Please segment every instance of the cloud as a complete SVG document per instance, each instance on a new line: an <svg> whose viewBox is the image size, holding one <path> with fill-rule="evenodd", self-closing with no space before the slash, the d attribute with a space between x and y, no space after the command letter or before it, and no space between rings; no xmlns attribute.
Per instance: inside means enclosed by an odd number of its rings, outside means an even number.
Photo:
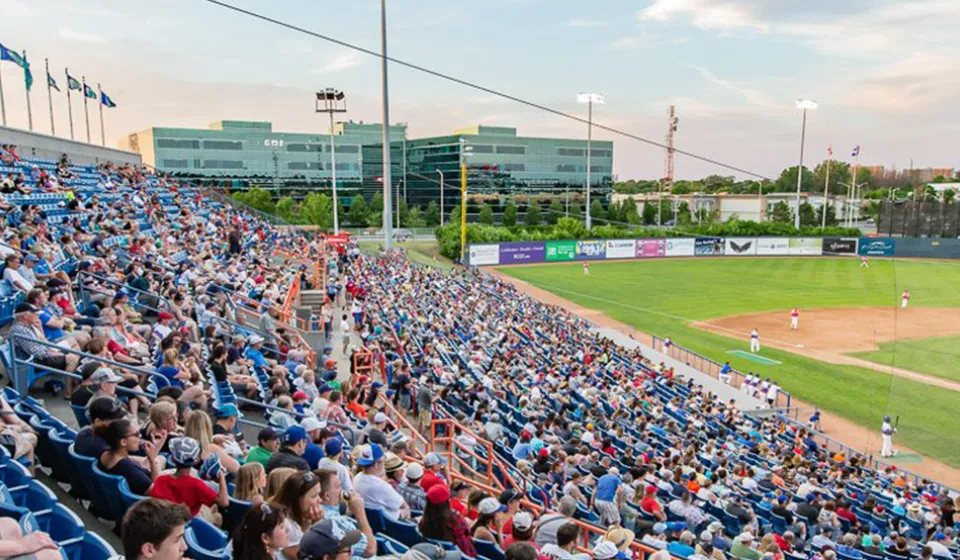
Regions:
<svg viewBox="0 0 960 560"><path fill-rule="evenodd" d="M103 43L107 42L107 38L96 34L74 30L66 27L60 27L58 30L58 36L63 39L80 42L93 43Z"/></svg>
<svg viewBox="0 0 960 560"><path fill-rule="evenodd" d="M785 105L776 102L768 95L762 92L752 89L740 86L728 80L720 78L707 68L693 64L687 64L687 66L695 70L705 79L709 82L715 85L733 92L744 99L753 106L765 108L774 108L783 109Z"/></svg>
<svg viewBox="0 0 960 560"><path fill-rule="evenodd" d="M349 52L338 55L330 59L327 63L320 67L313 70L311 73L316 74L328 74L340 72L359 66L364 63L359 53L353 52Z"/></svg>
<svg viewBox="0 0 960 560"><path fill-rule="evenodd" d="M689 17L692 24L703 29L714 29L722 31L746 27L765 32L769 30L769 25L758 17L750 2L736 2L712 0L655 0L652 5L640 11L637 16L642 20L666 22L683 17Z"/></svg>
<svg viewBox="0 0 960 560"><path fill-rule="evenodd" d="M73 14L100 18L105 17L113 17L121 15L118 11L109 8L70 4L66 9L69 12Z"/></svg>
<svg viewBox="0 0 960 560"><path fill-rule="evenodd" d="M605 27L609 23L602 20L581 19L575 18L565 21L564 26L572 28L592 28Z"/></svg>

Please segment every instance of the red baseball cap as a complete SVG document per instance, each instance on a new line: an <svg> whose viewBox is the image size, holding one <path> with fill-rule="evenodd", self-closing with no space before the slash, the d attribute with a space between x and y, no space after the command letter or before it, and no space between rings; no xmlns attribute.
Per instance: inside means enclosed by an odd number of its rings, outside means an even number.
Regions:
<svg viewBox="0 0 960 560"><path fill-rule="evenodd" d="M303 391L299 390L295 392L294 392L292 396L293 400L305 400L309 398L307 394Z"/></svg>
<svg viewBox="0 0 960 560"><path fill-rule="evenodd" d="M450 489L445 484L437 483L430 487L426 493L426 497L429 503L436 505L441 504L450 500L451 494Z"/></svg>
<svg viewBox="0 0 960 560"><path fill-rule="evenodd" d="M162 311L158 313L158 320L169 320L174 319L174 317L171 313L164 311Z"/></svg>
<svg viewBox="0 0 960 560"><path fill-rule="evenodd" d="M654 485L650 485L645 488L646 493L651 494L655 494L657 491L657 487L653 486Z"/></svg>

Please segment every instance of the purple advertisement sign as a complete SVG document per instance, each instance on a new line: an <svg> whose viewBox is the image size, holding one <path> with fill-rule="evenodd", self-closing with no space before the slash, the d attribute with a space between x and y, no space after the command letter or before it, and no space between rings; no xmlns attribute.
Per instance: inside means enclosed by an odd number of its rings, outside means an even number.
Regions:
<svg viewBox="0 0 960 560"><path fill-rule="evenodd" d="M500 243L500 264L509 264L538 263L545 262L545 242L511 242L511 243Z"/></svg>
<svg viewBox="0 0 960 560"><path fill-rule="evenodd" d="M662 239L646 239L642 240L638 240L636 249L637 251L637 257L660 257L665 256L666 250L666 240Z"/></svg>

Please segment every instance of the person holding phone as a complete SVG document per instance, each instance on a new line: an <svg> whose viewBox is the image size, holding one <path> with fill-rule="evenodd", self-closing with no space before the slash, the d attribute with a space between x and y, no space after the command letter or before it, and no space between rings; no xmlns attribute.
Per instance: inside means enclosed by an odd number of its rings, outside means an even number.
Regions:
<svg viewBox="0 0 960 560"><path fill-rule="evenodd" d="M323 518L330 520L344 532L359 531L363 534L361 539L351 547L351 558L368 558L376 555L376 540L366 516L362 497L349 491L344 491L338 473L332 470L319 469L315 472L320 481L320 498L324 513ZM341 501L346 503L346 509L349 515L342 514L340 506Z"/></svg>
<svg viewBox="0 0 960 560"><path fill-rule="evenodd" d="M160 469L156 458L167 437L166 432L162 430L155 432L151 441L141 440L139 427L133 422L127 419L122 419L113 422L100 429L98 435L106 441L108 448L100 457L100 465L106 473L123 476L133 493L143 496L148 494L160 473ZM141 450L145 453L148 459L149 471L131 459L130 455Z"/></svg>

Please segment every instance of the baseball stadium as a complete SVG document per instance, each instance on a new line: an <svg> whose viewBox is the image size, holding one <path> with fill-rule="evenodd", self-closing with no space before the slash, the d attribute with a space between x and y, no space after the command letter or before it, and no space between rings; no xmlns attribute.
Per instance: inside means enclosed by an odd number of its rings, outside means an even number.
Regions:
<svg viewBox="0 0 960 560"><path fill-rule="evenodd" d="M861 164L861 145L837 160L815 115L874 139L885 158L922 148L928 106L913 99L910 127L894 124L906 104L887 90L907 47L941 39L926 28L955 20L955 7L923 0L905 16L887 0L848 16L803 5L785 15L744 2L646 0L634 8L597 3L589 19L569 0L477 3L383 0L315 6L300 0L271 3L184 0L150 3L5 0L0 6L0 460L0 560L927 560L960 560L960 202L960 174L948 167L900 168ZM859 45L883 52L887 40L900 48L883 74L858 75L862 105L889 118L858 121L840 93ZM810 98L776 101L799 77L824 93L825 107ZM631 100L618 108L601 93L567 94L574 76ZM889 20L912 37L859 35L863 21L881 31ZM929 62L938 80L954 73L933 59L910 57L911 77ZM728 79L717 74L757 69L773 77ZM822 142L826 158L804 164L805 148ZM710 68L683 59L751 62ZM796 76L784 74L782 60L797 60Z"/></svg>

